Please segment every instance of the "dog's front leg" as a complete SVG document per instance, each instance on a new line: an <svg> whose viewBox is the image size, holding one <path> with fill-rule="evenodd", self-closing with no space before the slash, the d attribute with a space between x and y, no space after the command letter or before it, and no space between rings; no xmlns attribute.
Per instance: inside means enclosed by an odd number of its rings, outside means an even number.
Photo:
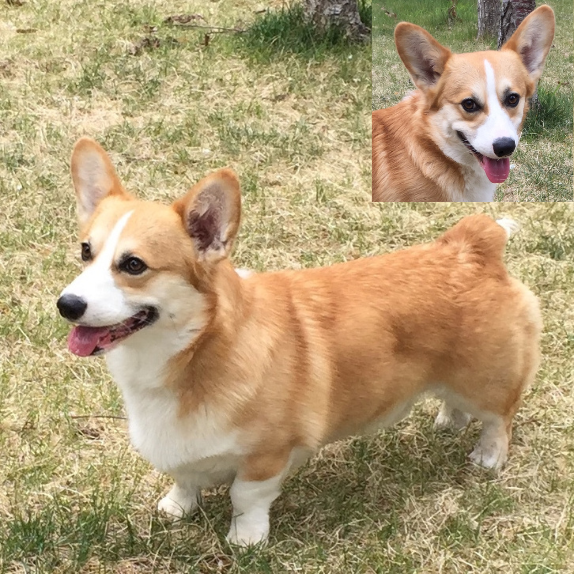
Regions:
<svg viewBox="0 0 574 574"><path fill-rule="evenodd" d="M289 457L272 457L266 456L255 460L251 459L240 471L232 484L230 492L233 508L233 515L230 529L227 538L230 543L245 547L263 542L267 539L269 532L269 511L271 505L281 492L281 484L288 470L289 464Z"/></svg>
<svg viewBox="0 0 574 574"><path fill-rule="evenodd" d="M173 519L179 520L185 516L190 514L196 510L198 506L200 493L200 489L188 479L181 477L175 477L175 483L166 496L161 499L158 504L158 510L164 513Z"/></svg>

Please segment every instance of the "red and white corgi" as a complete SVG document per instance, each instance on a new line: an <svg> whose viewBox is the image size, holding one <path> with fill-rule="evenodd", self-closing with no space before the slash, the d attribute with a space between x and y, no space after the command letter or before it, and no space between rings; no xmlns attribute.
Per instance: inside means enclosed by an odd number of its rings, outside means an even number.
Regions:
<svg viewBox="0 0 574 574"><path fill-rule="evenodd" d="M435 40L429 33L414 24L401 22L395 29L395 41L398 52L417 89L395 106L372 112L372 201L492 201L497 183L505 181L509 175L511 155L516 148L527 111L553 40L555 21L552 9L542 5L528 16L500 51L488 51L465 54L454 54Z"/></svg>
<svg viewBox="0 0 574 574"><path fill-rule="evenodd" d="M159 503L159 509L177 518L196 509L201 488L230 482L233 514L228 540L245 546L267 539L270 509L288 472L330 441L391 425L405 416L416 399L429 390L445 400L436 424L464 426L473 415L483 422L482 433L470 459L488 468L498 468L506 461L512 422L523 390L533 379L538 366L541 320L536 298L524 285L509 276L501 259L509 233L508 221L497 223L485 215L469 216L432 243L384 255L316 269L237 275L229 259L240 221L240 188L234 172L224 168L205 178L171 206L138 200L124 190L103 148L87 137L78 142L71 157L85 270L63 290L57 303L60 313L75 325L68 339L69 350L82 357L103 354L125 400L132 444L153 466L175 478L175 485Z"/></svg>

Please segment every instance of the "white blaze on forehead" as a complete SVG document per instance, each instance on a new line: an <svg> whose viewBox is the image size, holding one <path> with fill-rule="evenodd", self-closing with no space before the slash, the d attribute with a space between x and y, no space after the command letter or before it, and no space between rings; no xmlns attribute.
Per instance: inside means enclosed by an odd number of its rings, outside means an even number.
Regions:
<svg viewBox="0 0 574 574"><path fill-rule="evenodd" d="M116 286L112 272L112 267L115 253L122 232L133 211L130 211L122 216L116 224L104 244L103 248L91 265L68 286L61 294L72 294L85 300L87 308L80 322L89 326L107 326L115 324L128 318L136 311L129 306L121 289Z"/></svg>
<svg viewBox="0 0 574 574"><path fill-rule="evenodd" d="M105 241L103 249L97 257L92 268L96 266L102 266L111 269L111 264L113 263L113 259L121 234L133 212L132 210L122 216L115 225L106 241Z"/></svg>
<svg viewBox="0 0 574 574"><path fill-rule="evenodd" d="M486 83L486 105L488 113L486 120L476 131L473 137L468 138L471 144L478 152L493 158L496 157L492 145L494 141L500 138L512 138L517 145L519 139L518 132L518 127L521 121L521 114L517 114L514 121L510 118L507 112L502 106L499 100L496 87L496 79L493 67L488 60L484 59Z"/></svg>

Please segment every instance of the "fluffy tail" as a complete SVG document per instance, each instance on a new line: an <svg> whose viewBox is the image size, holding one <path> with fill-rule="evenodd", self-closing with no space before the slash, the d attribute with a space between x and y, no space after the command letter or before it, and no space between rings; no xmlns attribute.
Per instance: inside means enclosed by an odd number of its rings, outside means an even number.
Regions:
<svg viewBox="0 0 574 574"><path fill-rule="evenodd" d="M235 272L242 278L247 278L254 274L254 272L253 271L241 268L235 268Z"/></svg>
<svg viewBox="0 0 574 574"><path fill-rule="evenodd" d="M519 225L511 219L505 218L495 221L489 217L483 214L479 214L466 217L446 233L438 240L448 244L456 244L463 248L470 248L474 252L484 257L501 257L505 246L509 238L519 229Z"/></svg>
<svg viewBox="0 0 574 574"><path fill-rule="evenodd" d="M497 220L496 219L496 223L502 227L506 231L507 235L507 239L509 239L520 230L520 226L517 222L512 219L508 218L502 218Z"/></svg>

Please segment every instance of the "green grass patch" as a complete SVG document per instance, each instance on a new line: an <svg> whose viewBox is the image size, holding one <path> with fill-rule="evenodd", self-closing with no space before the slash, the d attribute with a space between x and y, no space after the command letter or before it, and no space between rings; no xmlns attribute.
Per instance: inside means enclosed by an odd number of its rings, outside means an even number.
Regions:
<svg viewBox="0 0 574 574"><path fill-rule="evenodd" d="M528 142L540 137L553 136L558 142L571 137L573 126L574 92L549 88L547 83L541 82L537 90L538 98L538 103L532 107L527 116L523 131L523 136Z"/></svg>
<svg viewBox="0 0 574 574"><path fill-rule="evenodd" d="M449 13L452 4L450 0L441 0L430 3L426 0L411 0L404 2L397 0L386 0L382 2L375 0L375 25L378 30L391 35L397 22L404 21L412 22L425 28L434 35L448 32L449 37L457 41L464 41L476 38L476 28L477 12L476 3L471 0L458 0L456 8L456 18L450 18Z"/></svg>
<svg viewBox="0 0 574 574"><path fill-rule="evenodd" d="M237 43L253 57L279 57L291 54L307 57L320 58L333 51L347 50L354 42L341 27L333 26L322 32L318 32L312 24L306 21L303 5L299 3L284 4L280 9L270 9L255 19L245 32L235 37ZM359 0L359 13L362 21L369 29L372 24L372 10L371 3L367 0Z"/></svg>

